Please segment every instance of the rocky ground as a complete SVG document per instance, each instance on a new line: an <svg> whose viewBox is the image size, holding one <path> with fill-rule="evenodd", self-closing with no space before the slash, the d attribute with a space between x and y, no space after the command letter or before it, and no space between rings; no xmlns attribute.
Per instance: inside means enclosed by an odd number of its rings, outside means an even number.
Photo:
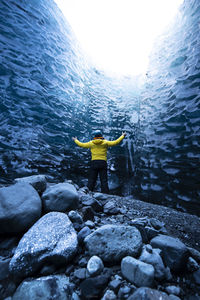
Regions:
<svg viewBox="0 0 200 300"><path fill-rule="evenodd" d="M0 299L13 300L47 300L51 299L62 300L98 299L105 300L196 300L200 299L200 218L165 207L140 201L132 198L88 192L85 188L80 188L69 181L65 183L51 184L47 183L45 176L40 175L16 180L16 184L0 188Z"/></svg>

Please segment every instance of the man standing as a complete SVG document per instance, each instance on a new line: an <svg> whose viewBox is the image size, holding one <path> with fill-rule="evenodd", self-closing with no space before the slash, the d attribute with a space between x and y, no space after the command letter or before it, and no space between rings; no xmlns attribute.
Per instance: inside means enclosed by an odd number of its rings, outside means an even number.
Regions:
<svg viewBox="0 0 200 300"><path fill-rule="evenodd" d="M101 187L101 192L104 193L109 193L107 174L107 153L108 147L114 146L118 144L123 140L127 133L123 132L122 135L116 140L112 141L108 141L104 139L100 130L96 130L93 135L93 140L90 141L85 143L80 142L76 137L72 138L77 145L84 148L90 148L92 157L91 165L90 174L88 182L88 186L89 190L93 191L95 186L98 175L99 174L100 175Z"/></svg>

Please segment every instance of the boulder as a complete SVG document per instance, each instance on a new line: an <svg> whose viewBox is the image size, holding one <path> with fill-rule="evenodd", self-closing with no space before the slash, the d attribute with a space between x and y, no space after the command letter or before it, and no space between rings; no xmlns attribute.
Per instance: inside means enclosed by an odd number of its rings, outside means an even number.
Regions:
<svg viewBox="0 0 200 300"><path fill-rule="evenodd" d="M51 263L55 265L63 264L68 262L76 252L78 244L76 231L75 231L71 222L66 214L57 212L52 212L45 215L36 223L32 227L21 239L13 257L12 258L9 267L11 273L15 276L21 277L25 277L32 274L46 263Z"/></svg>
<svg viewBox="0 0 200 300"><path fill-rule="evenodd" d="M47 185L46 176L44 175L35 175L31 176L19 178L16 178L15 181L16 182L28 183L32 185L37 191L40 195L45 191Z"/></svg>
<svg viewBox="0 0 200 300"><path fill-rule="evenodd" d="M158 236L152 239L150 243L154 248L158 248L162 250L162 253L163 259L166 265L172 270L176 272L178 272L186 268L187 262L189 255L188 249L187 248L179 239L164 235L158 235Z"/></svg>
<svg viewBox="0 0 200 300"><path fill-rule="evenodd" d="M139 287L144 286L151 287L154 279L154 267L151 265L140 261L130 256L129 256L122 258L121 266L121 270L122 274L126 279L132 283L133 283Z"/></svg>
<svg viewBox="0 0 200 300"><path fill-rule="evenodd" d="M89 260L87 264L87 270L89 274L89 275L94 276L99 275L102 271L104 267L104 265L102 261L99 257L94 255L95 256L92 256Z"/></svg>
<svg viewBox="0 0 200 300"><path fill-rule="evenodd" d="M49 212L53 211L64 212L69 211L73 209L77 209L79 204L79 198L78 193L76 189L72 184L66 183L60 183L49 187L46 190L43 194L42 197L43 208L45 212Z"/></svg>
<svg viewBox="0 0 200 300"><path fill-rule="evenodd" d="M145 287L140 287L127 299L130 300L170 300L170 298L167 294L154 289L152 289Z"/></svg>
<svg viewBox="0 0 200 300"><path fill-rule="evenodd" d="M139 258L139 260L149 264L153 265L153 266L155 270L155 278L158 280L162 280L165 278L166 274L165 265L164 267L163 261L160 255L161 250L159 249L154 249L150 246L152 245L145 245L143 248L143 250Z"/></svg>
<svg viewBox="0 0 200 300"><path fill-rule="evenodd" d="M47 300L51 299L62 300L71 300L72 293L71 288L69 281L69 278L64 275L50 275L52 276L47 276L34 279L28 279L23 281L19 286L15 292L12 298L12 300L17 300L21 299L26 300Z"/></svg>
<svg viewBox="0 0 200 300"><path fill-rule="evenodd" d="M27 230L40 218L41 214L41 210L42 206L40 197L36 190L28 183L17 183L8 187L0 188L0 234L11 233L18 233L23 232Z"/></svg>
<svg viewBox="0 0 200 300"><path fill-rule="evenodd" d="M118 262L125 256L130 255L134 256L138 255L142 246L142 239L140 233L136 228L132 226L118 225L104 225L96 230L85 238L84 240L86 247L88 250L90 255L96 255L100 257L103 261L113 263Z"/></svg>

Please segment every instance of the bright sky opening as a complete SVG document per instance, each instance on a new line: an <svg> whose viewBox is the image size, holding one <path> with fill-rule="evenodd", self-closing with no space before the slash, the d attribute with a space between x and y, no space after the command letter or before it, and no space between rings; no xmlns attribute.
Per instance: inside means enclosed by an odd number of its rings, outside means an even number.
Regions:
<svg viewBox="0 0 200 300"><path fill-rule="evenodd" d="M176 15L183 0L55 0L70 24L82 48L94 64L98 70L103 70L111 74L126 75L136 75L145 73L148 65L148 58L154 42L155 38L163 32L165 28Z"/></svg>

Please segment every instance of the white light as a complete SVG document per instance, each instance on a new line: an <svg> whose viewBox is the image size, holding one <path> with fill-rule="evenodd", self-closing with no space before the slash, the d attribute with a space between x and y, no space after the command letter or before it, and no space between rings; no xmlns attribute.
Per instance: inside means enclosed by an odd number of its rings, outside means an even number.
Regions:
<svg viewBox="0 0 200 300"><path fill-rule="evenodd" d="M148 57L152 47L155 37L162 33L167 24L171 21L177 12L178 8L184 0L55 0L73 29L83 49L88 55L97 68L112 73L123 75L136 75L146 72L148 64Z"/></svg>

